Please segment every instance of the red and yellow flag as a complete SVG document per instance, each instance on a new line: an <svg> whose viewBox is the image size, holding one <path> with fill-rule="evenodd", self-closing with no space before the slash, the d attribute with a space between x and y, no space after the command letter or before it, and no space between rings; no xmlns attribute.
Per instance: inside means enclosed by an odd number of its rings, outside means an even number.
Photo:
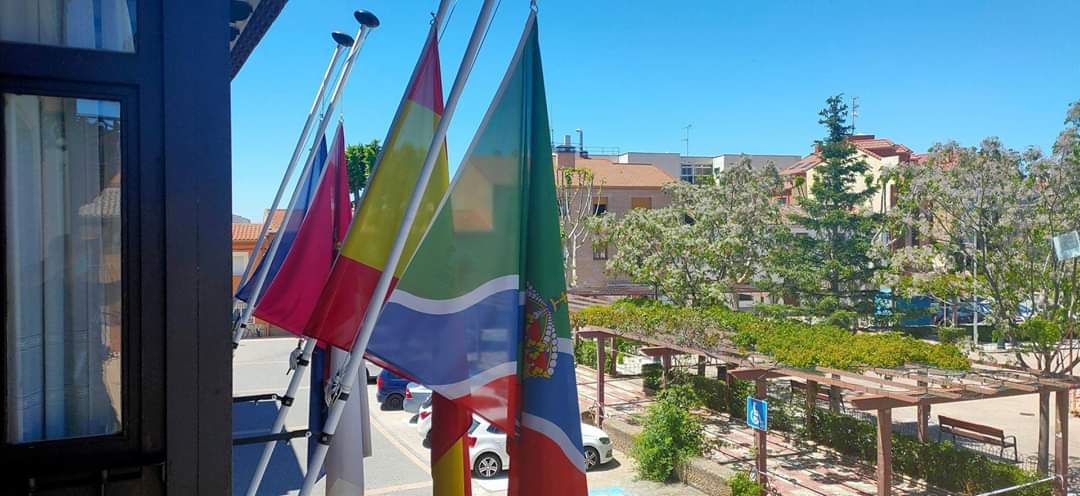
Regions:
<svg viewBox="0 0 1080 496"><path fill-rule="evenodd" d="M367 187L358 213L343 242L341 250L303 334L345 350L351 350L378 280L383 272L406 207L444 109L440 66L436 31L432 28ZM434 419L432 460L433 494L437 496L469 496L471 491L466 434L471 422L471 413L437 396L438 421ZM445 141L408 236L404 252L394 270L391 292L411 259L448 187L448 171Z"/></svg>
<svg viewBox="0 0 1080 496"><path fill-rule="evenodd" d="M340 253L303 334L346 350L351 350L378 280L383 271L405 210L443 111L443 99L436 31L432 28L370 180L357 215L343 243ZM397 281L413 254L447 188L448 172L445 143L444 143L407 240L407 244L394 273L393 285Z"/></svg>

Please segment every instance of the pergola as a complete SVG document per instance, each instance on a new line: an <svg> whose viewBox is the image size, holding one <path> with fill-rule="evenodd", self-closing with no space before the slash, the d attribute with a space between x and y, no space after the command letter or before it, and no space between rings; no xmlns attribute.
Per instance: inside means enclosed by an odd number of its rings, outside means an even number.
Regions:
<svg viewBox="0 0 1080 496"><path fill-rule="evenodd" d="M765 399L768 379L793 378L804 382L807 408L815 408L821 386L827 386L831 408L838 408L842 391L848 391L846 401L857 410L875 412L877 417L877 495L891 495L892 469L892 408L917 407L917 436L920 441L929 442L928 422L932 405L1037 393L1053 393L1056 406L1056 435L1054 445L1055 495L1067 495L1069 391L1080 387L1080 379L1072 377L1045 377L1019 370L979 365L968 371L947 370L913 365L895 368L867 368L857 371L841 370L824 367L796 368L782 365L766 355L741 351L733 346L701 347L681 345L627 332L593 326L585 326L575 330L577 339L595 339L597 343L597 422L601 424L604 414L604 391L606 355L605 342L611 338L613 360L615 339L626 339L644 344L642 353L662 359L665 381L674 355L697 355L699 373L703 374L708 358L718 363L729 383L736 379L754 381L756 398ZM757 473L767 474L766 432L757 430Z"/></svg>

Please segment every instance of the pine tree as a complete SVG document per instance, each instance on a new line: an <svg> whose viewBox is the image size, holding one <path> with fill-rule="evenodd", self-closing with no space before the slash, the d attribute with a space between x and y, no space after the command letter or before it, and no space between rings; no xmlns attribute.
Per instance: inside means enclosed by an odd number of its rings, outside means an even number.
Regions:
<svg viewBox="0 0 1080 496"><path fill-rule="evenodd" d="M851 128L846 125L847 106L843 102L841 94L827 99L826 107L821 111L819 123L825 126L827 134L820 147L821 163L813 169L813 180L808 194L799 198L800 213L790 215L790 220L807 230L811 235L793 237L784 270L789 292L797 296L803 306L812 306L814 314L832 317L840 323L850 324L854 315L870 315L873 311L873 292L870 284L877 267L870 252L882 219L868 206L878 189L865 161L858 157L855 146L850 142Z"/></svg>

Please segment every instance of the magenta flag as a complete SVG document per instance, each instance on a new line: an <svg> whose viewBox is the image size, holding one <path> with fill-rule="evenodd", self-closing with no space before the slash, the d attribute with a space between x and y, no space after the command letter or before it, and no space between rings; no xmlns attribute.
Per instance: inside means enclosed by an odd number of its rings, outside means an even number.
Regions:
<svg viewBox="0 0 1080 496"><path fill-rule="evenodd" d="M337 249L348 230L352 216L349 194L343 127L340 123L329 154L325 175L316 189L315 195L285 259L281 267L260 299L254 311L255 317L298 335L302 333L316 305L318 298L329 275Z"/></svg>

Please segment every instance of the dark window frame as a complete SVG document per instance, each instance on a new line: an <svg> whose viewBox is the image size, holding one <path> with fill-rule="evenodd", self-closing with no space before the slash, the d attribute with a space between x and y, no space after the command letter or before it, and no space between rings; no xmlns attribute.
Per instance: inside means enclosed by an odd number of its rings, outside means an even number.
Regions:
<svg viewBox="0 0 1080 496"><path fill-rule="evenodd" d="M140 123L137 90L130 86L30 80L0 77L0 92L48 97L77 98L117 101L121 107L121 306L121 375L122 379L121 428L118 434L36 441L16 444L7 442L6 435L0 438L0 462L8 467L30 467L52 462L76 470L82 466L127 464L131 456L141 451L146 415L161 415L164 398L160 391L144 391L139 377L152 371L143 369L144 359L155 356L153 333L142 332L141 284L143 268L140 263L140 210L137 203L127 200L139 197L141 173L138 160ZM7 364L0 368L0 393L5 398L0 404L0 419L7 420ZM0 204L6 204L5 190L6 151L0 146ZM6 285L0 288L0 313L6 323L7 307ZM0 252L6 251L6 229L0 229ZM0 278L7 280L7 263L0 263ZM5 134L4 124L0 118L0 137ZM4 104L0 99L0 116Z"/></svg>

